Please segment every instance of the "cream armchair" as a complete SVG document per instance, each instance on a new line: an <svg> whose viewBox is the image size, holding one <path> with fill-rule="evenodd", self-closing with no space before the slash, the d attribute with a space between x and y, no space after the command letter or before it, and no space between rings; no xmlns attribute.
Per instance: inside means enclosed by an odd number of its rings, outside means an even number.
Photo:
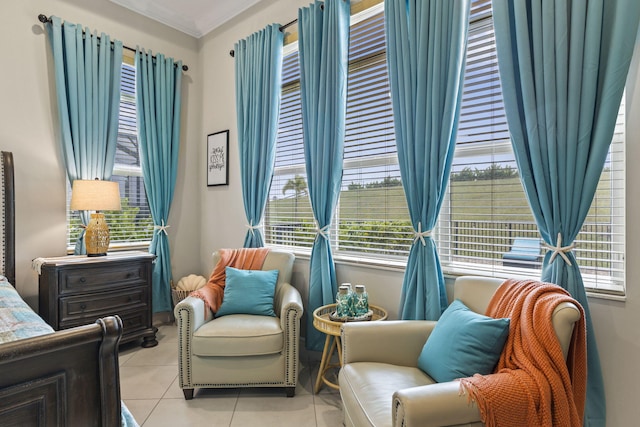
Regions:
<svg viewBox="0 0 640 427"><path fill-rule="evenodd" d="M179 383L187 400L192 399L195 388L266 387L285 387L288 398L294 395L298 377L300 321L303 311L300 293L290 284L294 255L284 251L270 250L264 261L263 270L279 270L274 299L274 308L277 317L235 314L214 318L210 310L206 314L203 301L194 297L188 297L175 306L174 312L178 329L179 371ZM219 261L218 253L213 254L213 266Z"/></svg>
<svg viewBox="0 0 640 427"><path fill-rule="evenodd" d="M343 366L339 374L340 390L346 427L455 426L483 426L477 406L468 404L467 396L460 394L460 383L456 381L437 383L417 367L418 358L426 341L435 325L436 321L389 321L372 323L362 322L345 323L342 328L342 358ZM502 280L467 276L458 278L454 285L454 299L459 299L473 311L484 314L489 302ZM571 303L561 303L554 311L552 322L566 359L574 324L581 317L578 308Z"/></svg>

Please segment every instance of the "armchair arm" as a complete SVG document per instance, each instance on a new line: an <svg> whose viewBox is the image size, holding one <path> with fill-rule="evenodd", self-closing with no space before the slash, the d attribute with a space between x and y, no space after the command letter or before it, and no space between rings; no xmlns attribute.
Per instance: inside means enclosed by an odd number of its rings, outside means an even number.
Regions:
<svg viewBox="0 0 640 427"><path fill-rule="evenodd" d="M300 334L300 320L303 313L302 299L298 290L290 284L285 282L279 285L274 300L274 310L279 314L281 325L284 335L284 348L283 353L285 357L285 385L292 393L296 386L298 379L299 346Z"/></svg>
<svg viewBox="0 0 640 427"><path fill-rule="evenodd" d="M426 427L464 425L481 422L480 414L477 405L469 402L468 397L460 393L460 382L453 381L403 389L396 391L393 396L393 427L420 426Z"/></svg>
<svg viewBox="0 0 640 427"><path fill-rule="evenodd" d="M436 323L435 321L421 321L399 320L397 321L367 322L359 322L345 323L341 328L343 365L354 362L378 362L404 366L416 366L419 355L427 339Z"/></svg>
<svg viewBox="0 0 640 427"><path fill-rule="evenodd" d="M179 375L179 386L185 390L190 388L193 393L193 385L191 373L191 360L193 335L195 331L208 321L212 320L213 316L211 310L205 308L204 301L195 297L187 297L176 305L174 309L174 314L178 330L178 338L180 343L178 355ZM184 394L186 399L188 394Z"/></svg>
<svg viewBox="0 0 640 427"><path fill-rule="evenodd" d="M174 309L174 314L178 328L178 333L191 334L203 324L209 321L214 317L210 310L205 310L204 301L198 298L189 296L177 304Z"/></svg>
<svg viewBox="0 0 640 427"><path fill-rule="evenodd" d="M281 326L285 331L287 327L286 323L288 315L295 314L295 317L299 319L303 313L303 307L301 295L297 289L288 283L282 283L277 290L274 299L274 308L281 320ZM296 313L287 313L292 310Z"/></svg>

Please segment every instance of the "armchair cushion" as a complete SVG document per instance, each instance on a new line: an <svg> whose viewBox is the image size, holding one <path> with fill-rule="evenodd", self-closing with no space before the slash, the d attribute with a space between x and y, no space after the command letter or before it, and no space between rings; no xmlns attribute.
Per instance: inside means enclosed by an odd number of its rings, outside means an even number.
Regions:
<svg viewBox="0 0 640 427"><path fill-rule="evenodd" d="M344 403L345 417L350 420L350 424L358 427L369 426L387 426L392 409L390 396L397 390L402 389L427 385L435 383L432 379L417 367L404 366L373 362L359 362L346 365L341 369L347 372L340 372L340 389ZM353 410L356 408L363 408L360 410Z"/></svg>
<svg viewBox="0 0 640 427"><path fill-rule="evenodd" d="M455 300L444 312L425 344L418 360L418 367L430 376L437 382L445 382L460 378L472 376L477 373L484 375L492 373L500 357L509 333L509 318L496 319L473 312L459 300Z"/></svg>
<svg viewBox="0 0 640 427"><path fill-rule="evenodd" d="M275 317L274 304L274 298L275 288L278 277L278 270L271 270L267 271L257 270L241 270L227 266L225 270L226 278L226 282L224 290L224 297L221 305L215 316L219 317L232 314L248 314Z"/></svg>
<svg viewBox="0 0 640 427"><path fill-rule="evenodd" d="M193 335L193 354L199 356L220 356L224 357L235 356L252 356L268 354L276 354L282 351L284 346L284 335L278 318L274 317L238 314L221 317L206 323L196 330Z"/></svg>

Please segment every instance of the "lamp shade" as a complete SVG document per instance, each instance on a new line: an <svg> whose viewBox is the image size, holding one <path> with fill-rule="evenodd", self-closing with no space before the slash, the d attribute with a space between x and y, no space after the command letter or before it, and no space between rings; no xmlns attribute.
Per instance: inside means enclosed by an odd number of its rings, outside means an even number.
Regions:
<svg viewBox="0 0 640 427"><path fill-rule="evenodd" d="M117 182L100 180L74 180L72 188L72 195L70 205L71 210L112 211L121 209L119 186Z"/></svg>

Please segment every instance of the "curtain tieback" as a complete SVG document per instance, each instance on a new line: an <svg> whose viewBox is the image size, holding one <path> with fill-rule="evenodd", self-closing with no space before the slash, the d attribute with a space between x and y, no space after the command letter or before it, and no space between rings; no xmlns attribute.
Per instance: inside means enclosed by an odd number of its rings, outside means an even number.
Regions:
<svg viewBox="0 0 640 427"><path fill-rule="evenodd" d="M263 227L263 225L259 223L257 225L253 225L251 220L246 226L250 231L253 237L254 235L255 237L255 230L258 230Z"/></svg>
<svg viewBox="0 0 640 427"><path fill-rule="evenodd" d="M545 241L542 246L547 250L552 250L553 252L549 261L549 264L553 263L553 262L557 255L559 255L565 261L568 266L572 265L569 259L566 254L572 251L576 246L575 241L570 245L562 247L562 237L561 233L558 233L556 246L549 245Z"/></svg>
<svg viewBox="0 0 640 427"><path fill-rule="evenodd" d="M169 225L165 225L165 223L163 219L161 222L161 225L154 225L154 230L157 230L158 235L159 234L164 232L164 234L168 236L168 234L167 229L171 226Z"/></svg>
<svg viewBox="0 0 640 427"><path fill-rule="evenodd" d="M315 229L316 233L323 237L326 240L330 239L329 238L328 234L329 224L323 227L320 227L318 221L314 218L315 225Z"/></svg>
<svg viewBox="0 0 640 427"><path fill-rule="evenodd" d="M413 244L415 244L419 239L424 247L426 245L425 237L431 237L432 235L432 230L430 230L422 231L422 226L420 221L418 224L418 231L414 231L414 237Z"/></svg>

